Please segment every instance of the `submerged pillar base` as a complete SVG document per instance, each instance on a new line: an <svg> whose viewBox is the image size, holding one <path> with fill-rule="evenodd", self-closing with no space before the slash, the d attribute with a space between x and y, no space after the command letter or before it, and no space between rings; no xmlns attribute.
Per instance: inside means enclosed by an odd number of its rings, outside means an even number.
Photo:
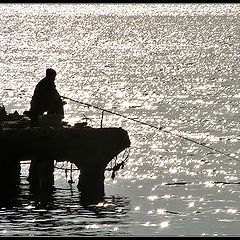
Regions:
<svg viewBox="0 0 240 240"><path fill-rule="evenodd" d="M104 185L104 181L105 177L104 174L105 168L98 169L88 167L90 168L85 168L80 170L79 181L77 187L78 189L81 193L81 202L86 204L95 203L101 202L103 199L105 194Z"/></svg>
<svg viewBox="0 0 240 240"><path fill-rule="evenodd" d="M29 171L29 175L27 179L29 182L31 186L31 190L34 191L42 192L51 191L54 187L53 188L54 182L54 160L50 159L42 158L37 157L32 159Z"/></svg>
<svg viewBox="0 0 240 240"><path fill-rule="evenodd" d="M0 191L5 190L9 192L12 190L10 189L14 189L18 188L20 181L21 166L20 161L16 158L12 158L14 157L10 158L0 158L0 171L1 169L0 178Z"/></svg>

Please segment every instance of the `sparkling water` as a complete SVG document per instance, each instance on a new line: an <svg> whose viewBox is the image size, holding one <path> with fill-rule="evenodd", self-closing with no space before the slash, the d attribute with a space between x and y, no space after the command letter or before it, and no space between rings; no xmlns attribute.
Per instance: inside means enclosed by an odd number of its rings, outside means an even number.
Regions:
<svg viewBox="0 0 240 240"><path fill-rule="evenodd" d="M26 180L29 164L22 164L20 192L19 198L8 206L0 208L0 236L198 236L239 236L240 210L239 204L240 194L240 172L239 168L240 142L240 131L239 100L240 96L239 71L239 36L240 4L0 4L0 103L4 104L8 113L17 111L21 114L28 109L35 86L45 75L46 68L51 67L57 71L56 84L59 93L63 96L117 113L124 117L104 112L103 127L121 127L128 131L131 142L130 155L125 167L118 172L113 180L109 171L105 171L105 182L106 202L87 207L81 206L76 185L79 172L73 167L73 178L75 183L69 185L70 172L64 170L71 168L69 163L57 163L55 171L55 183L56 189L48 205L39 207L33 199ZM66 100L64 120L72 124L87 121L89 126L100 128L102 112L93 107L87 107L77 102ZM124 158L124 152L118 156L119 161ZM134 120L146 123L142 124Z"/></svg>

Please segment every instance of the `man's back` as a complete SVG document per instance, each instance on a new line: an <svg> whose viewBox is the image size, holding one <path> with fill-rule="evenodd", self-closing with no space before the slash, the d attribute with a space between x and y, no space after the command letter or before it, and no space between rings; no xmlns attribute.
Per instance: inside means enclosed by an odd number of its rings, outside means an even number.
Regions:
<svg viewBox="0 0 240 240"><path fill-rule="evenodd" d="M46 112L49 114L61 114L63 118L64 116L63 103L61 98L57 90L54 82L55 78L55 75L51 76L52 75L48 76L48 75L44 78L37 84L32 97L31 104L30 113L30 117L32 121L37 121L39 116L43 114Z"/></svg>

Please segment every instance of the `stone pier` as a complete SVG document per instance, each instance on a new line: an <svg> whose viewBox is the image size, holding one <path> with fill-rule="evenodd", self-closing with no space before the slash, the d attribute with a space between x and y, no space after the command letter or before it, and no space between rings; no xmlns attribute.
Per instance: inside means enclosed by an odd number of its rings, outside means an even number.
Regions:
<svg viewBox="0 0 240 240"><path fill-rule="evenodd" d="M20 165L20 161L32 160L28 180L34 190L38 192L45 192L50 189L54 184L54 159L58 162L67 161L75 164L80 171L79 181L77 185L83 199L91 202L98 201L104 197L104 172L108 163L121 152L130 146L130 140L127 132L121 128L95 128L86 127L82 128L70 128L48 129L37 128L21 129L16 129L0 130L0 191L5 191L10 192L19 185Z"/></svg>

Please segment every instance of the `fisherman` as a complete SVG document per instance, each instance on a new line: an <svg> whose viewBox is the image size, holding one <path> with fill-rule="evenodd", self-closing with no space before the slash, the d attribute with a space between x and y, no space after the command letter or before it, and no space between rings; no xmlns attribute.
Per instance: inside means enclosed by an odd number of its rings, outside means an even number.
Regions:
<svg viewBox="0 0 240 240"><path fill-rule="evenodd" d="M31 126L36 126L40 125L40 116L41 118L46 111L47 115L44 116L52 116L51 114L56 115L54 114L60 115L61 119L64 118L64 111L63 106L65 103L62 99L56 88L54 81L56 76L56 71L50 68L46 69L46 76L37 84L32 97L30 105L31 105L30 110L25 112L25 115L31 119ZM48 172L48 175L51 176L48 182L50 185L54 185L53 171L54 173L54 163L53 159L40 159L44 157L41 154L40 156L36 156L32 159L29 171L29 175L27 179L30 183L33 189L36 187L39 187L39 171Z"/></svg>
<svg viewBox="0 0 240 240"><path fill-rule="evenodd" d="M34 124L38 123L39 116L43 115L46 111L47 113L48 114L60 114L64 119L64 111L63 107L64 103L61 98L56 88L56 86L54 82L55 80L56 75L56 71L54 69L48 68L46 71L46 76L37 84L30 104L31 106L28 115L30 117L32 124Z"/></svg>

